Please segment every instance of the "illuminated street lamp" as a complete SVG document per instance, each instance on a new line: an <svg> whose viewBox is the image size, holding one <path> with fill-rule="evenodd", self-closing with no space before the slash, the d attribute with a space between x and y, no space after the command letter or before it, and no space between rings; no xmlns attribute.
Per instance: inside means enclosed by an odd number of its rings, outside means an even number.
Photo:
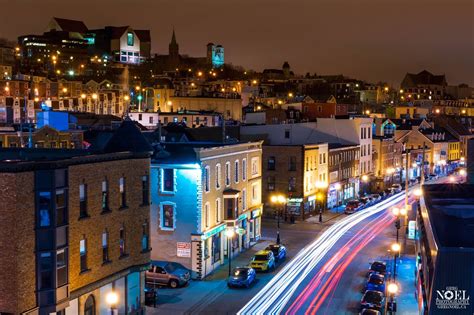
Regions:
<svg viewBox="0 0 474 315"><path fill-rule="evenodd" d="M291 98L293 97L293 93L291 91L289 94L288 92L288 97Z"/></svg>
<svg viewBox="0 0 474 315"><path fill-rule="evenodd" d="M96 100L97 98L98 97L96 93L95 93L93 94L92 95L92 99Z"/></svg>
<svg viewBox="0 0 474 315"><path fill-rule="evenodd" d="M125 95L124 98L125 101L129 101L130 99L131 98L127 95Z"/></svg>
<svg viewBox="0 0 474 315"><path fill-rule="evenodd" d="M323 194L321 193L317 193L316 196L316 201L318 202L319 212L319 223L322 223L322 202L324 198Z"/></svg>
<svg viewBox="0 0 474 315"><path fill-rule="evenodd" d="M417 188L419 189L415 189L414 193L415 197L420 198L423 194L422 190L420 189L422 188Z"/></svg>
<svg viewBox="0 0 474 315"><path fill-rule="evenodd" d="M231 262L232 252L231 254L232 246L232 240L235 234L234 228L227 228L225 232L226 238L227 236L228 244L227 250L229 263L228 275L230 276L231 274Z"/></svg>
<svg viewBox="0 0 474 315"><path fill-rule="evenodd" d="M365 113L366 115L370 115L370 110L366 110Z"/></svg>
<svg viewBox="0 0 474 315"><path fill-rule="evenodd" d="M118 294L114 291L110 291L110 292L106 294L105 299L107 304L110 308L111 312L111 315L114 315L116 310L117 305L119 300Z"/></svg>
<svg viewBox="0 0 474 315"><path fill-rule="evenodd" d="M271 203L276 205L277 209L277 241L276 239L277 244L280 244L280 230L279 232L280 226L280 218L283 211L283 208L287 201L286 197L282 195L272 195L270 198Z"/></svg>
<svg viewBox="0 0 474 315"><path fill-rule="evenodd" d="M465 169L460 169L459 173L461 176L465 176L466 174L466 173Z"/></svg>
<svg viewBox="0 0 474 315"><path fill-rule="evenodd" d="M387 288L388 292L393 295L397 293L399 288L398 289L398 285L395 283L393 282L389 284Z"/></svg>
<svg viewBox="0 0 474 315"><path fill-rule="evenodd" d="M450 183L454 183L456 179L455 178L455 177L451 175L450 177L449 175L449 181Z"/></svg>
<svg viewBox="0 0 474 315"><path fill-rule="evenodd" d="M81 98L84 99L86 98L86 94L82 93L84 94L81 94Z"/></svg>

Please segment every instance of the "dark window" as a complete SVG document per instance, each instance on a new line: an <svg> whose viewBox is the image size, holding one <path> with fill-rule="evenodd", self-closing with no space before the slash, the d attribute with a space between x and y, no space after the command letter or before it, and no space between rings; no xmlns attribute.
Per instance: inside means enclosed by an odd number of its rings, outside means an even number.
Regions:
<svg viewBox="0 0 474 315"><path fill-rule="evenodd" d="M102 211L109 211L109 200L108 187L108 183L105 179L103 182L102 180L102 198L101 202L102 206Z"/></svg>
<svg viewBox="0 0 474 315"><path fill-rule="evenodd" d="M81 271L83 271L87 270L87 254L86 241L87 240L83 239L81 240L80 241L80 267Z"/></svg>
<svg viewBox="0 0 474 315"><path fill-rule="evenodd" d="M270 170L275 170L275 168L276 160L274 156L270 156L268 159L267 164L267 169Z"/></svg>
<svg viewBox="0 0 474 315"><path fill-rule="evenodd" d="M119 234L119 242L120 256L122 256L126 255L126 247L125 232L124 228L121 228Z"/></svg>
<svg viewBox="0 0 474 315"><path fill-rule="evenodd" d="M267 190L270 191L274 191L275 189L275 177L273 176L269 176L267 179Z"/></svg>
<svg viewBox="0 0 474 315"><path fill-rule="evenodd" d="M143 176L142 177L142 204L144 205L148 205L149 203L149 182L148 177L149 176L145 175Z"/></svg>
<svg viewBox="0 0 474 315"><path fill-rule="evenodd" d="M121 208L123 208L127 206L126 203L126 184L124 176L123 178L122 176L119 180L120 201Z"/></svg>
<svg viewBox="0 0 474 315"><path fill-rule="evenodd" d="M79 186L80 202L80 218L89 216L88 215L87 210L87 186L86 184L82 184Z"/></svg>
<svg viewBox="0 0 474 315"><path fill-rule="evenodd" d="M148 227L148 223L144 223L142 226L142 236L141 243L142 251L147 251L149 248L149 244Z"/></svg>
<svg viewBox="0 0 474 315"><path fill-rule="evenodd" d="M162 191L165 192L174 192L174 169L163 169L162 175L163 173L162 186Z"/></svg>
<svg viewBox="0 0 474 315"><path fill-rule="evenodd" d="M239 161L235 161L234 177L234 182L237 183L239 182Z"/></svg>
<svg viewBox="0 0 474 315"><path fill-rule="evenodd" d="M62 190L56 190L56 224L57 226L61 226L68 223L67 222L66 201L65 190L61 189Z"/></svg>
<svg viewBox="0 0 474 315"><path fill-rule="evenodd" d="M288 168L289 171L296 171L296 157L294 156L290 156Z"/></svg>
<svg viewBox="0 0 474 315"><path fill-rule="evenodd" d="M290 137L290 130L285 130L285 139L289 139Z"/></svg>
<svg viewBox="0 0 474 315"><path fill-rule="evenodd" d="M39 195L39 223L40 227L47 227L51 225L51 193L49 192L40 192Z"/></svg>
<svg viewBox="0 0 474 315"><path fill-rule="evenodd" d="M40 256L39 268L40 270L40 279L39 288L42 289L48 289L52 288L52 281L53 277L52 273L53 265L53 258L50 252L46 253L41 253Z"/></svg>
<svg viewBox="0 0 474 315"><path fill-rule="evenodd" d="M109 254L108 237L108 232L106 231L102 233L102 247L103 261L104 263L109 261Z"/></svg>
<svg viewBox="0 0 474 315"><path fill-rule="evenodd" d="M213 263L215 263L219 261L221 257L220 258L221 250L221 244L220 233L216 233L218 234L213 235L212 240Z"/></svg>
<svg viewBox="0 0 474 315"><path fill-rule="evenodd" d="M288 190L289 192L293 192L296 191L296 178L294 177L290 177L289 180Z"/></svg>
<svg viewBox="0 0 474 315"><path fill-rule="evenodd" d="M67 253L65 249L58 251L56 255L56 269L57 283L57 287L63 286L63 285L67 284L67 277L68 273L67 262Z"/></svg>

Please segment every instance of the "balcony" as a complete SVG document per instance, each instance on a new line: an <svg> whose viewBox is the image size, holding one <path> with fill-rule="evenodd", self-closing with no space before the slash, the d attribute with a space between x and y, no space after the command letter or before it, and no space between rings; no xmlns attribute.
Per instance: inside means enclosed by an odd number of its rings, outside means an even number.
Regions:
<svg viewBox="0 0 474 315"><path fill-rule="evenodd" d="M239 199L240 190L231 189L227 189L223 191L224 203L224 220L228 221L232 220L232 221L237 219L238 217Z"/></svg>

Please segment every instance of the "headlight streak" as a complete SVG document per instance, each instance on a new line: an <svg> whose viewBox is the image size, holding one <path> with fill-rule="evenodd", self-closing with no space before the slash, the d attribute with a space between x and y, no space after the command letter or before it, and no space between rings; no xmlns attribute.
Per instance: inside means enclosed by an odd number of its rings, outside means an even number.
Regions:
<svg viewBox="0 0 474 315"><path fill-rule="evenodd" d="M402 192L385 200L378 204L353 214L329 227L323 234L314 241L299 252L294 259L289 262L285 267L268 282L266 286L259 291L237 314L275 314L280 313L300 284L324 257L327 253L342 236L351 228L370 216L386 209L403 200L404 193Z"/></svg>

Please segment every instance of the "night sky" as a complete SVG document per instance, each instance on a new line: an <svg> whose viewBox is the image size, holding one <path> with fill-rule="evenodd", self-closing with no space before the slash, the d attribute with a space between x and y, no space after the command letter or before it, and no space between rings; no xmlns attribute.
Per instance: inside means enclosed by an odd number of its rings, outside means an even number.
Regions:
<svg viewBox="0 0 474 315"><path fill-rule="evenodd" d="M138 29L152 29L152 52L166 53L174 25L181 55L204 56L206 43L211 42L222 44L225 48L226 61L252 69L280 68L284 61L288 61L295 73L342 74L371 81L384 80L398 86L406 72L417 72L426 69L436 74L446 73L449 84L467 83L474 86L474 2L470 0L242 0L127 0L0 0L3 13L0 29L0 36L13 39L22 34L42 33L52 16L82 20L90 28L99 28L105 25L129 25Z"/></svg>

